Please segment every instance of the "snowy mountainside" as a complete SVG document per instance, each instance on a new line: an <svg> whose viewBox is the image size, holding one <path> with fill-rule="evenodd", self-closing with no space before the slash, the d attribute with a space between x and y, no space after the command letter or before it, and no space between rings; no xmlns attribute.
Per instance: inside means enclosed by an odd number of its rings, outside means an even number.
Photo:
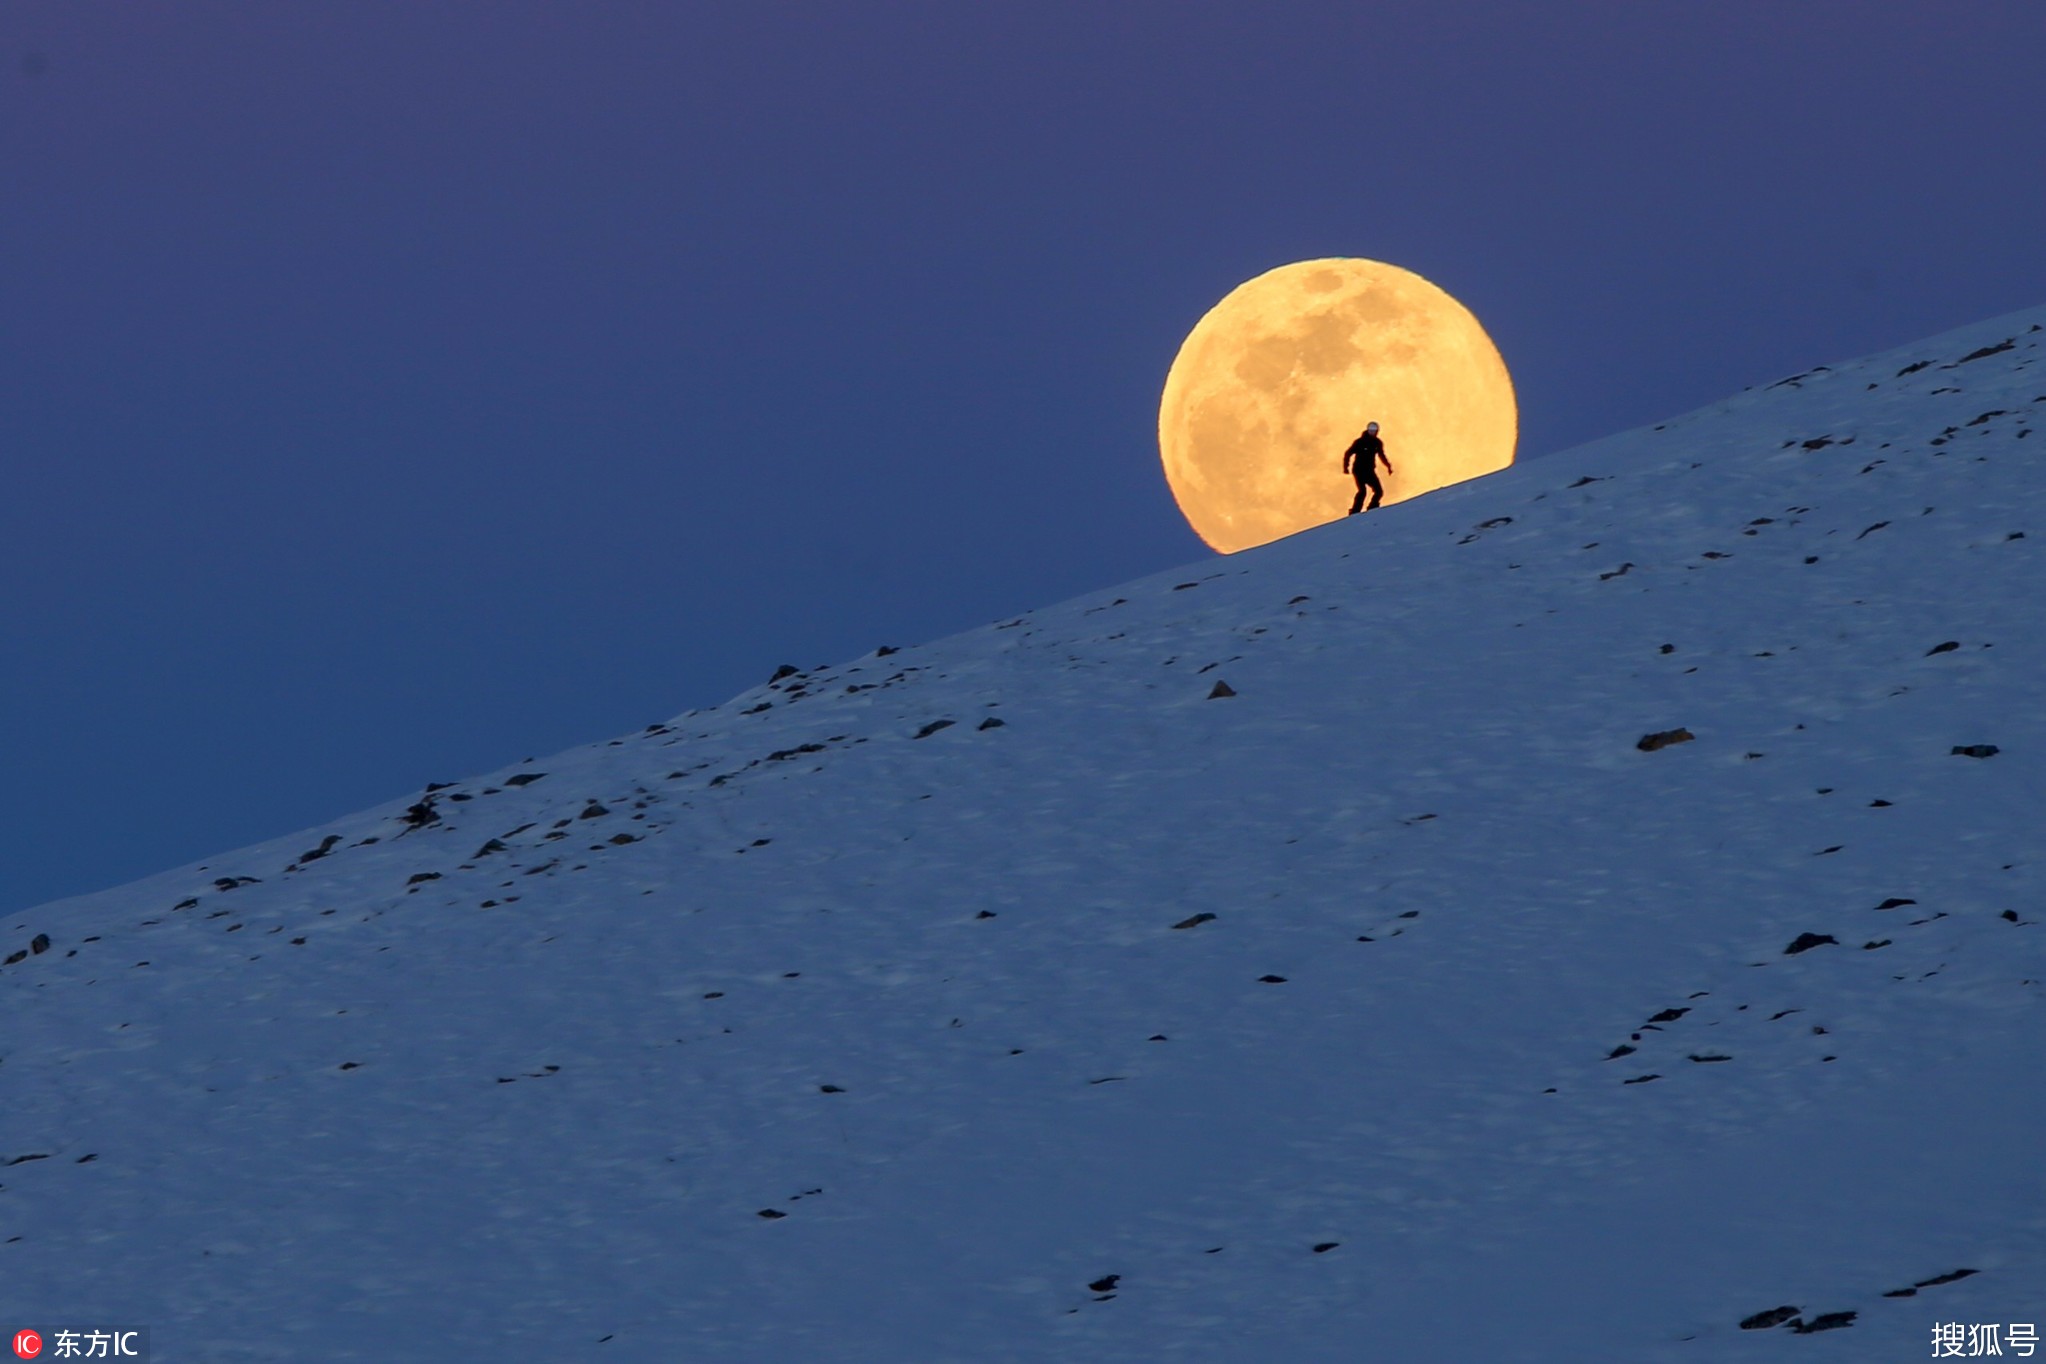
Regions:
<svg viewBox="0 0 2046 1364"><path fill-rule="evenodd" d="M146 1323L159 1360L301 1359L1858 1361L1921 1358L1937 1322L2046 1323L2046 848L2046 630L2046 308L1800 375L1687 415L1375 512L925 645L782 675L718 708L464 781L124 887L21 912L0 928L0 1312L15 1321Z"/></svg>

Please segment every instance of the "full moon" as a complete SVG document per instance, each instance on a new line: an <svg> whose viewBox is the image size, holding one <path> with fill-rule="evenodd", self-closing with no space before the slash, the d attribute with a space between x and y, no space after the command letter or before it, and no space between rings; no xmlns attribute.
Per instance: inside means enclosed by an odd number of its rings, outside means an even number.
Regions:
<svg viewBox="0 0 2046 1364"><path fill-rule="evenodd" d="M1332 258L1286 264L1240 284L1203 316L1185 339L1168 373L1159 414L1159 443L1167 480L1183 514L1203 541L1224 554L1261 544L1346 515L1358 485L1342 472L1343 453L1373 420L1393 472L1380 467L1386 505L1506 467L1514 459L1518 413L1506 365L1476 318L1446 292L1411 271L1365 259Z"/></svg>

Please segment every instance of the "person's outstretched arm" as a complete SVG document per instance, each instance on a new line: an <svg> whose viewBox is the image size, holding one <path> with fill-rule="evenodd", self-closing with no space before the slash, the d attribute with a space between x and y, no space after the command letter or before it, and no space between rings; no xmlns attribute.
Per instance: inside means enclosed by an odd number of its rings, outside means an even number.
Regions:
<svg viewBox="0 0 2046 1364"><path fill-rule="evenodd" d="M1387 454L1381 449L1377 457L1384 462L1386 469L1388 473L1393 472L1393 466Z"/></svg>
<svg viewBox="0 0 2046 1364"><path fill-rule="evenodd" d="M1342 463L1342 473L1347 476L1350 472L1350 468L1353 455L1353 450L1346 449L1343 456Z"/></svg>

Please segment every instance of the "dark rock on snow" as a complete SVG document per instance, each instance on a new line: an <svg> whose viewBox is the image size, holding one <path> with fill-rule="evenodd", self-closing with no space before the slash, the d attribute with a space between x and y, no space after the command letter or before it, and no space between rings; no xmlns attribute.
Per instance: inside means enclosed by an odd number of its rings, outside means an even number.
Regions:
<svg viewBox="0 0 2046 1364"><path fill-rule="evenodd" d="M1786 955L1798 954L1820 945L1837 944L1837 940L1834 936L1803 932L1783 950Z"/></svg>

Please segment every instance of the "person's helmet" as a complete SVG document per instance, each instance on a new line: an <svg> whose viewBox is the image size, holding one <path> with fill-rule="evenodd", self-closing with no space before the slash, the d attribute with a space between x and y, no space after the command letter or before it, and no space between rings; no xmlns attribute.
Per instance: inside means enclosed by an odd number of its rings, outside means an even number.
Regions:
<svg viewBox="0 0 2046 1364"><path fill-rule="evenodd" d="M1376 421L1368 422L1366 430L1368 434L1376 434L1379 429L1379 425Z"/></svg>

